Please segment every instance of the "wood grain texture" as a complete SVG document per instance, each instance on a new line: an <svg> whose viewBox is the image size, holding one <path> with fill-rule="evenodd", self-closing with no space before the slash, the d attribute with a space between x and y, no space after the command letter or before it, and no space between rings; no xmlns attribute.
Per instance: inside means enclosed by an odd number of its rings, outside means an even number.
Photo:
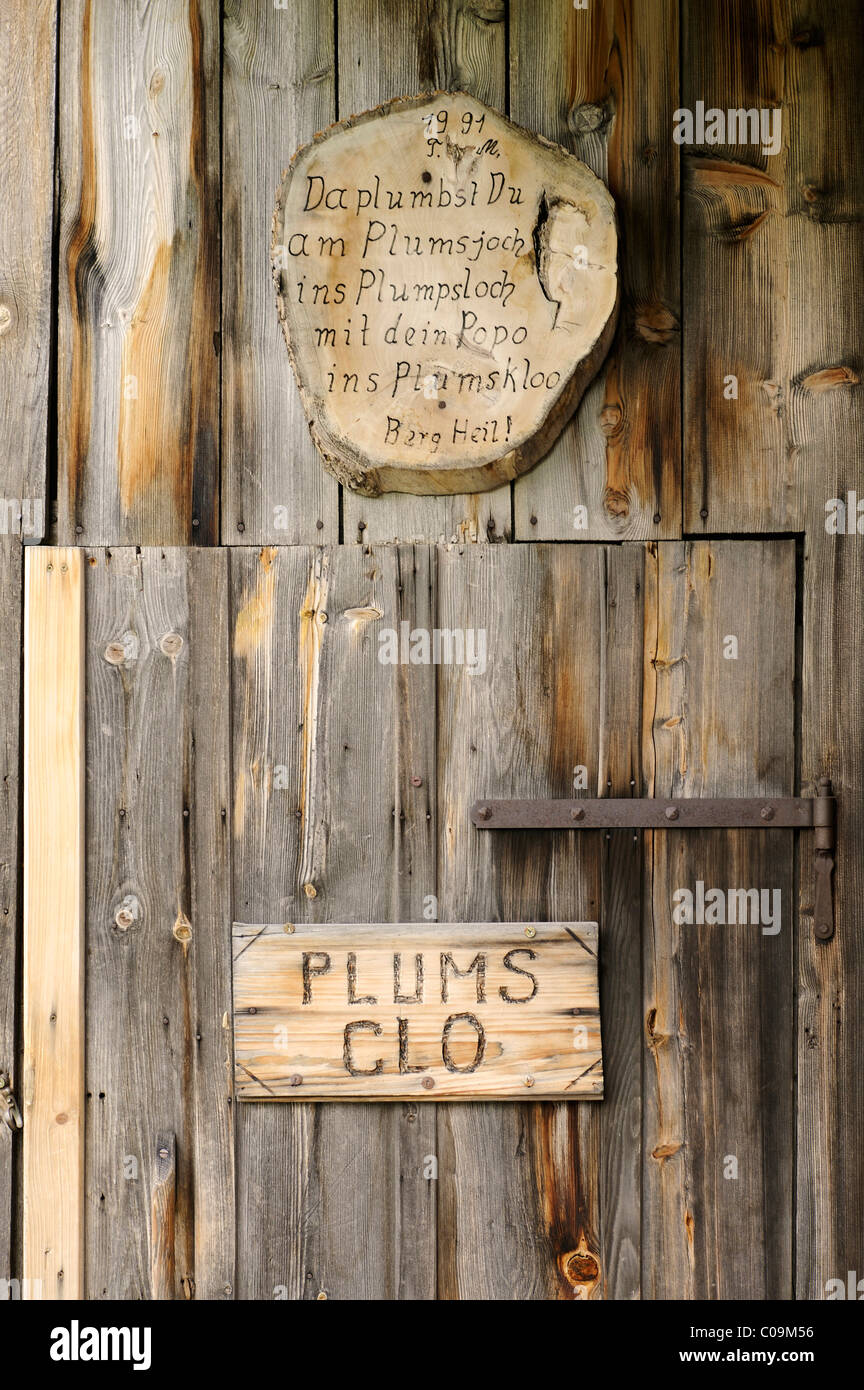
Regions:
<svg viewBox="0 0 864 1390"><path fill-rule="evenodd" d="M791 7L783 0L704 6L686 0L682 5L682 107L693 109L697 101L717 109L781 108L784 124L782 149L770 157L754 144L682 146L683 220L682 274L686 332L683 379L685 474L684 523L686 533L801 530L801 450L789 430L791 322L789 310L809 278L809 266L802 259L795 210L805 208L802 188L790 185L790 145L803 137L796 111L801 65L794 46Z"/></svg>
<svg viewBox="0 0 864 1390"><path fill-rule="evenodd" d="M649 5L617 0L594 0L582 10L565 0L512 0L510 11L510 115L513 120L565 146L607 183L617 205L621 240L622 305L617 336L607 360L572 421L540 467L514 485L514 527L518 540L629 539L672 537L680 534L680 340L678 197L678 151L671 140L672 114L678 104L678 7L673 0L659 0ZM573 512L576 506L587 508L587 518Z"/></svg>
<svg viewBox="0 0 864 1390"><path fill-rule="evenodd" d="M734 831L646 832L644 969L646 1066L643 1123L643 1298L790 1298L792 1281L793 1055L793 961L792 832ZM658 796L792 794L794 773L795 544L741 541L658 546L647 567L643 748L645 793ZM781 931L768 935L757 925L675 925L672 895L700 880L708 887L781 890ZM737 635L738 658L724 658L724 642Z"/></svg>
<svg viewBox="0 0 864 1390"><path fill-rule="evenodd" d="M269 257L269 228L279 175L299 146L335 119L335 61L333 4L308 0L278 8L269 0L233 0L224 7L223 107L222 350L222 537L224 544L261 544L336 543L339 538L339 486L324 470L309 431L284 348L275 305Z"/></svg>
<svg viewBox="0 0 864 1390"><path fill-rule="evenodd" d="M372 498L383 492L446 495L488 490L527 471L546 453L606 356L614 334L618 302L617 235L614 206L605 185L563 149L524 131L466 93L440 93L394 100L335 124L298 150L279 187L273 219L273 267L280 321L311 431L328 469L349 489Z"/></svg>
<svg viewBox="0 0 864 1390"><path fill-rule="evenodd" d="M16 1031L20 1018L16 986L20 941L21 765L22 753L21 700L21 656L23 648L23 553L17 541L4 537L0 541L0 707L3 716L0 731L0 1069L7 1077L20 1109L21 1086L16 1047ZM22 1139L0 1117L0 1277L9 1278L19 1273L16 1243L18 1180Z"/></svg>
<svg viewBox="0 0 864 1390"><path fill-rule="evenodd" d="M522 1099L528 1088L535 1099L603 1099L596 923L482 924L233 924L233 978L235 1089L238 1100L432 1100Z"/></svg>
<svg viewBox="0 0 864 1390"><path fill-rule="evenodd" d="M0 3L0 43L4 56L0 87L0 181L9 194L0 201L0 535L17 534L39 540L45 533L48 397L51 335L51 256L54 192L53 167L57 0L40 0L28 8L27 23L22 23L20 8L9 0Z"/></svg>
<svg viewBox="0 0 864 1390"><path fill-rule="evenodd" d="M84 591L80 550L35 548L27 552L25 630L23 1085L24 1151L23 1178L23 1273L31 1298L76 1300L84 1295L84 1039L85 1017L84 962Z"/></svg>
<svg viewBox="0 0 864 1390"><path fill-rule="evenodd" d="M59 132L60 208L58 339L58 534L61 540L83 544L213 544L219 532L219 14L213 5L162 0L144 7L109 7L87 0L71 0L61 15Z"/></svg>
<svg viewBox="0 0 864 1390"><path fill-rule="evenodd" d="M824 1299L828 1280L864 1272L861 1237L864 1221L864 1034L860 1001L864 987L864 952L860 927L864 864L862 666L856 634L861 631L864 572L861 535L825 532L825 503L855 490L864 498L864 394L859 384L832 386L823 369L845 364L862 377L861 331L864 240L860 211L864 200L864 171L859 160L847 157L847 132L855 130L864 57L864 34L859 6L849 1L832 5L819 0L795 28L787 50L794 93L788 177L800 273L791 306L789 433L801 446L805 509L801 779L807 791L823 776L832 775L839 798L835 936L828 944L813 941L812 836L801 837L800 872L796 1297Z"/></svg>
<svg viewBox="0 0 864 1390"><path fill-rule="evenodd" d="M396 96L436 90L463 90L503 112L506 108L506 58L505 7L501 0L349 0L338 5L339 90L338 111L340 117L362 112ZM486 540L509 539L511 531L511 487L507 483L490 493L443 498L421 498L397 494L371 501L346 490L343 496L343 536L344 542Z"/></svg>
<svg viewBox="0 0 864 1390"><path fill-rule="evenodd" d="M176 1192L174 1226L174 1298L225 1297L234 1287L233 1168L229 1041L221 1020L230 1011L229 798L227 557L223 551L120 550L89 555L87 661L88 691L87 759L90 782L87 834L88 969L87 1292L92 1298L148 1298L156 1253L151 1245L153 1157L160 1134L176 1136Z"/></svg>
<svg viewBox="0 0 864 1390"><path fill-rule="evenodd" d="M604 678L605 555L599 547L453 547L440 552L439 626L486 629L487 669L483 676L444 666L439 671L439 780L440 786L439 915L446 920L600 918L601 869L594 837L536 832L481 833L470 824L469 807L479 797L571 796L576 768L585 767L588 789L598 785ZM438 1123L441 1182L439 1201L438 1297L445 1299L536 1299L599 1297L605 1273L600 1238L600 1107L527 1103L440 1107Z"/></svg>
<svg viewBox="0 0 864 1390"><path fill-rule="evenodd" d="M380 627L433 626L435 570L427 549L347 547L335 550L232 551L234 826L234 917L248 921L277 917L299 922L422 920L425 900L436 894L435 688L432 668L382 665L378 658ZM431 1298L435 1290L435 1181L424 1176L425 1158L435 1154L435 1108L403 1105L243 1106L238 1113L238 1246L245 1254L238 1293L245 1298Z"/></svg>

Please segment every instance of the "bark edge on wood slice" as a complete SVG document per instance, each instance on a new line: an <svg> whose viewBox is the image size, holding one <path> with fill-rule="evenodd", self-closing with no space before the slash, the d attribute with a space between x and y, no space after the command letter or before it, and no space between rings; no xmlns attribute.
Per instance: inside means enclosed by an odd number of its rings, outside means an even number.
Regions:
<svg viewBox="0 0 864 1390"><path fill-rule="evenodd" d="M313 438L329 471L357 493L451 494L489 490L526 472L545 455L574 411L612 344L618 313L617 226L613 198L601 180L564 148L523 129L472 97L455 92L399 98L331 125L299 149L283 174L272 223L272 265L280 320Z"/></svg>

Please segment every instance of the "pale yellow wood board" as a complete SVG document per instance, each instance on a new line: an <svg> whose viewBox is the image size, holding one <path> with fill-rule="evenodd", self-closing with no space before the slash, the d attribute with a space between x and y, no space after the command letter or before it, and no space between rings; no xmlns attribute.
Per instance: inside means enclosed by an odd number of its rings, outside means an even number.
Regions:
<svg viewBox="0 0 864 1390"><path fill-rule="evenodd" d="M307 924L234 925L234 1022L236 1095L240 1100L401 1100L542 1098L601 1099L603 1090L598 984L596 923L553 923L308 925ZM418 985L417 956L422 957L422 980ZM398 1003L394 959L399 957ZM405 1026L400 1046L400 1018Z"/></svg>
<svg viewBox="0 0 864 1390"><path fill-rule="evenodd" d="M84 1155L84 781L83 748L84 722L83 667L84 620L82 552L71 549L35 548L27 551L25 605L24 956L23 1007L24 1040L23 1095L24 1278L32 1296L50 1300L83 1297Z"/></svg>

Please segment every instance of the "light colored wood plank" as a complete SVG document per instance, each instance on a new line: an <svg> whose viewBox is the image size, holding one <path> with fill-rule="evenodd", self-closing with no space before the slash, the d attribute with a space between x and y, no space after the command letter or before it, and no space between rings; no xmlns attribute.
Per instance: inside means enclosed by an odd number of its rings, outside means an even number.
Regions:
<svg viewBox="0 0 864 1390"><path fill-rule="evenodd" d="M335 66L333 4L298 0L277 9L272 0L235 0L225 6L223 35L222 430L222 537L225 544L264 544L333 543L339 540L339 486L325 470L311 439L280 333L270 267L268 230L280 175L299 146L335 119Z"/></svg>
<svg viewBox="0 0 864 1390"><path fill-rule="evenodd" d="M59 134L60 208L58 343L58 537L79 544L212 544L219 540L219 506L219 11L211 5L185 7L170 0L119 9L85 0L70 0L61 13Z"/></svg>
<svg viewBox="0 0 864 1390"><path fill-rule="evenodd" d="M341 117L367 110L396 96L436 90L463 90L503 112L506 101L505 6L500 0L348 0L338 6L339 82L338 112ZM511 487L507 484L492 492L445 498L422 498L398 494L371 500L343 491L343 539L347 542L392 542L509 539L511 530Z"/></svg>
<svg viewBox="0 0 864 1390"><path fill-rule="evenodd" d="M88 812L87 881L88 980L87 1291L95 1298L150 1298L154 1251L151 1246L155 1144L160 1133L177 1137L173 1297L227 1298L234 1288L234 1161L228 1037L221 1021L230 1010L230 834L227 555L223 550L119 550L88 555L88 771L92 788Z"/></svg>
<svg viewBox="0 0 864 1390"><path fill-rule="evenodd" d="M595 0L582 9L564 0L512 0L510 11L510 118L561 144L589 165L608 186L616 201L621 233L622 304L617 337L606 363L569 425L540 467L514 485L514 527L518 540L634 539L680 535L680 336L678 198L678 149L671 141L672 113L678 105L678 7L675 1ZM587 527L575 509L587 507Z"/></svg>
<svg viewBox="0 0 864 1390"><path fill-rule="evenodd" d="M789 831L670 831L645 832L644 1019L646 1054L643 1123L643 1297L681 1299L790 1298L792 1286L793 1044L793 833ZM643 721L645 795L664 797L790 795L794 790L795 543L722 541L652 546L647 568ZM770 925L675 924L678 889L695 891L698 880L708 889L780 891L779 932ZM739 642L737 659L724 656L731 635Z"/></svg>
<svg viewBox="0 0 864 1390"><path fill-rule="evenodd" d="M2 722L0 729L0 1071L6 1076L20 1113L20 1077L16 1047L19 1001L16 985L20 959L19 859L21 844L20 812L21 764L23 745L20 690L23 641L23 551L17 540L3 537L0 541L0 706ZM0 1277L10 1278L18 1272L18 1252L13 1249L21 1149L21 1138L0 1118Z"/></svg>
<svg viewBox="0 0 864 1390"><path fill-rule="evenodd" d="M234 917L248 921L423 921L426 902L436 894L435 687L432 667L384 666L378 659L380 629L434 626L435 567L425 547L232 551L234 823ZM426 1299L434 1297L436 1180L424 1175L427 1156L435 1156L435 1106L402 1105L246 1105L238 1112L238 1247L247 1252L240 1274L239 1296L302 1298Z"/></svg>
<svg viewBox="0 0 864 1390"><path fill-rule="evenodd" d="M39 540L45 533L49 363L52 328L51 321L54 126L57 0L40 0L28 7L26 23L13 0L2 0L0 7L0 46L4 54L0 85L0 185L16 194L0 200L0 495L0 532Z"/></svg>
<svg viewBox="0 0 864 1390"><path fill-rule="evenodd" d="M84 1249L84 600L81 551L40 547L27 552L25 629L24 944L23 1003L24 1039L22 1111L25 1123L23 1270L31 1298L76 1299L83 1297Z"/></svg>
<svg viewBox="0 0 864 1390"><path fill-rule="evenodd" d="M235 1086L240 1100L355 1100L522 1099L528 1089L534 1099L601 1099L603 1090L598 983L596 923L364 925L233 924Z"/></svg>

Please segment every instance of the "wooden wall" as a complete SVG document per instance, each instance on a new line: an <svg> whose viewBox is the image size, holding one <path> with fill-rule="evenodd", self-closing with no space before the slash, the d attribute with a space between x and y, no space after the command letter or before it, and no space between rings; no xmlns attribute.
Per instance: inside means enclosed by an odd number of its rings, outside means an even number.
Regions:
<svg viewBox="0 0 864 1390"><path fill-rule="evenodd" d="M825 1281L864 1267L862 850L861 536L826 532L825 502L863 488L863 171L854 146L864 35L860 0L603 0L348 0L157 0L145 7L37 0L26 26L12 0L0 0L3 201L0 228L0 1061L20 1095L22 540L86 547L87 817L86 1289L91 1297L302 1297L439 1298L824 1297ZM280 168L318 128L392 96L437 87L463 88L572 150L610 184L620 215L623 305L616 343L580 409L545 461L514 485L475 497L365 499L339 489L312 447L278 328L268 266L270 220ZM608 1098L599 1106L232 1106L227 1080L230 922L294 915L312 920L415 919L432 893L442 918L599 917ZM814 943L810 837L777 832L591 837L477 834L466 819L474 795L569 795L575 765L587 765L597 795L806 794L831 774L841 805L836 938ZM694 878L780 887L794 910L778 937L672 926L669 892ZM380 667L373 611L424 626L486 626L493 656L483 681L446 669ZM671 115L697 103L783 109L782 148L676 146ZM20 1269L20 1145L0 1117L0 1279ZM154 1263L151 1221L168 1134L177 1185L174 1263ZM725 634L739 636L739 661L721 659ZM576 505L589 507L588 531L573 531ZM437 1183L421 1178L430 1154L440 1162Z"/></svg>

